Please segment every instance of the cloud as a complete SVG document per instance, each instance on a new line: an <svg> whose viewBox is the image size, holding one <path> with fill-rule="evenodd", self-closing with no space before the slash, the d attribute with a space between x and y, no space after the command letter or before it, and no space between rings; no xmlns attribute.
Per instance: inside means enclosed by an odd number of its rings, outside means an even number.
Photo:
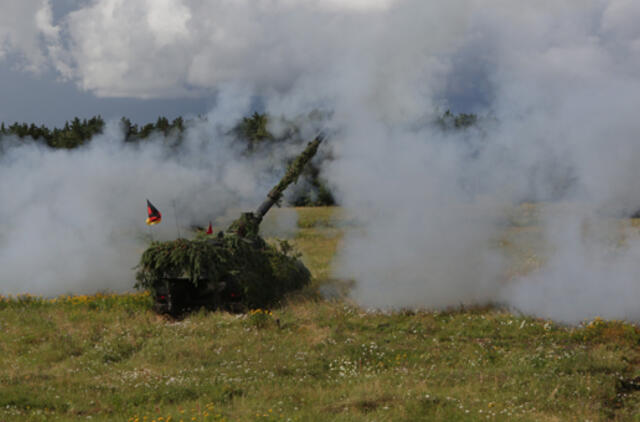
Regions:
<svg viewBox="0 0 640 422"><path fill-rule="evenodd" d="M259 93L288 92L301 80L328 73L341 73L340 64L349 61L368 61L374 65L381 57L369 56L375 51L393 56L403 52L396 49L394 44L413 38L412 42L405 45L405 49L414 49L412 57L406 55L402 60L388 60L389 64L419 73L421 60L437 60L422 53L422 47L445 44L460 31L456 16L467 15L456 6L436 6L414 1L381 0L372 2L323 0L319 2L282 0L267 3L244 1L229 2L217 1L212 2L99 0L81 6L59 19L53 27L49 13L46 25L40 30L53 40L38 52L41 58L47 57L61 75L74 81L83 89L104 97L136 97L141 98L209 95L225 84L241 84L250 87ZM430 21L438 16L450 20L451 26L436 25ZM395 70L386 66L377 77ZM40 2L46 10L49 3Z"/></svg>
<svg viewBox="0 0 640 422"><path fill-rule="evenodd" d="M58 30L52 23L52 11L48 0L26 0L17 2L5 0L0 3L3 12L0 16L0 59L11 53L17 53L21 58L21 67L33 72L41 71L48 63L46 51L46 46L51 43L55 43L58 36Z"/></svg>

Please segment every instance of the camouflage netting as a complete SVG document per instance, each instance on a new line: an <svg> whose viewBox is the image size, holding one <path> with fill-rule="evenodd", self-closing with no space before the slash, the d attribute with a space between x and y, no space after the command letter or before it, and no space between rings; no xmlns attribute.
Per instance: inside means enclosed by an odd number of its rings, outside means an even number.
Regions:
<svg viewBox="0 0 640 422"><path fill-rule="evenodd" d="M214 283L233 283L241 290L240 299L241 303L248 308L266 307L275 303L290 291L302 288L310 282L310 272L296 257L289 254L287 248L277 248L268 244L260 236L249 239L229 234L217 238L189 240L182 239L164 242L155 242L143 253L138 267L136 287L151 290L162 280L170 280L181 279L196 286Z"/></svg>
<svg viewBox="0 0 640 422"><path fill-rule="evenodd" d="M160 310L160 301L164 301L162 309L175 313L198 306L217 308L239 303L247 308L258 308L270 306L280 300L286 293L307 285L310 280L309 270L291 253L291 247L285 242L281 242L280 250L266 243L259 235L259 226L263 217L271 207L279 202L285 189L298 178L305 166L316 153L324 136L318 135L289 166L285 175L271 191L255 213L246 212L230 225L226 233L221 233L216 237L203 237L193 240L179 239L167 242L155 242L143 253L138 269L136 287L152 290L156 297L156 304Z"/></svg>

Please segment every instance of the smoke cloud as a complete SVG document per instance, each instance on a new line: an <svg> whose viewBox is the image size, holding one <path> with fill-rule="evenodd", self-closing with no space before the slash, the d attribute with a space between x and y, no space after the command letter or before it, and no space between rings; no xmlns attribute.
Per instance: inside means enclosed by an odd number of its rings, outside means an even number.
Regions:
<svg viewBox="0 0 640 422"><path fill-rule="evenodd" d="M206 119L192 122L178 146L176 134L132 144L124 143L120 122L110 122L103 133L86 146L73 150L53 150L36 144L4 139L6 146L0 153L0 196L3 200L0 210L0 264L1 272L0 293L5 294L29 293L50 296L71 293L90 293L98 291L131 291L135 280L133 268L150 240L166 240L186 235L192 223L206 226L209 220L222 225L229 209L249 210L255 207L284 170L273 166L293 151L272 151L273 157L248 156L226 134L230 128L219 123L237 121L246 111L240 103L236 109L228 107L217 109ZM163 213L163 223L152 227L146 226L146 197ZM280 220L275 223L289 230L297 222Z"/></svg>
<svg viewBox="0 0 640 422"><path fill-rule="evenodd" d="M353 298L366 307L441 307L497 302L534 315L573 323L597 315L638 320L634 305L640 297L635 272L639 249L637 239L613 240L601 233L625 231L597 221L629 215L640 205L640 184L636 183L640 125L635 109L640 97L640 28L640 2L611 0L511 2L506 0L441 2L417 0L355 1L205 1L96 0L54 21L49 13L40 15L47 35L31 61L45 60L63 76L99 96L163 97L219 94L217 117L219 124L247 109L259 97L269 114L290 116L315 110L329 111L330 150L335 159L322 170L343 205L362 226L347 233L335 264L336 275L357 281ZM0 239L7 245L0 253L3 289L34 280L44 289L69 279L120 282L124 276L114 273L116 259L109 254L130 258L138 244L122 245L120 237L107 248L95 239L114 238L123 230L130 239L140 198L149 196L165 210L175 199L182 213L189 202L215 210L210 197L222 203L249 201L267 190L250 170L264 168L244 161L219 137L211 135L212 125L190 129L188 148L175 158L159 146L124 148L108 142L119 137L115 128L81 151L51 153L23 147L6 152L0 176L26 187L18 192L3 183ZM507 259L496 242L508 222L504 211L524 201L571 204L540 215L540 224L549 258L539 271L505 281ZM431 123L448 107L479 113L479 125L464 131L442 131ZM74 267L75 276L47 269L80 251L105 258L100 262L85 260Z"/></svg>

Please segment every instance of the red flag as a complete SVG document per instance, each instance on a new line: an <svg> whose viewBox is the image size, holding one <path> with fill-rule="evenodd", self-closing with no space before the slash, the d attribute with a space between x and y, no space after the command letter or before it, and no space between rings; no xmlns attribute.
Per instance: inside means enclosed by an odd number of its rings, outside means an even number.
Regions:
<svg viewBox="0 0 640 422"><path fill-rule="evenodd" d="M209 224L209 225L207 229L206 234L211 234L213 233L212 229L212 225L210 221Z"/></svg>
<svg viewBox="0 0 640 422"><path fill-rule="evenodd" d="M148 199L147 200L147 205L148 217L146 220L146 224L149 225L153 225L157 224L161 222L162 216L160 212L152 205Z"/></svg>

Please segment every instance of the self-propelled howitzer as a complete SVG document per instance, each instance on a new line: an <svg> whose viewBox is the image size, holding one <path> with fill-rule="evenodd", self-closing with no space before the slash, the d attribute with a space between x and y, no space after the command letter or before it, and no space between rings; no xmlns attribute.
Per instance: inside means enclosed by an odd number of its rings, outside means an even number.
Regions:
<svg viewBox="0 0 640 422"><path fill-rule="evenodd" d="M310 273L286 243L277 247L265 242L259 234L259 227L263 218L270 209L281 201L284 192L289 185L296 182L306 165L315 155L323 137L319 134L289 166L287 172L277 185L268 193L267 197L255 212L245 212L224 231L214 236L199 235L193 240L181 239L165 242L153 242L141 257L136 276L138 288L150 289L155 300L155 311L177 315L189 310L200 308L238 310L267 307L274 304L290 291L304 287L310 280Z"/></svg>

